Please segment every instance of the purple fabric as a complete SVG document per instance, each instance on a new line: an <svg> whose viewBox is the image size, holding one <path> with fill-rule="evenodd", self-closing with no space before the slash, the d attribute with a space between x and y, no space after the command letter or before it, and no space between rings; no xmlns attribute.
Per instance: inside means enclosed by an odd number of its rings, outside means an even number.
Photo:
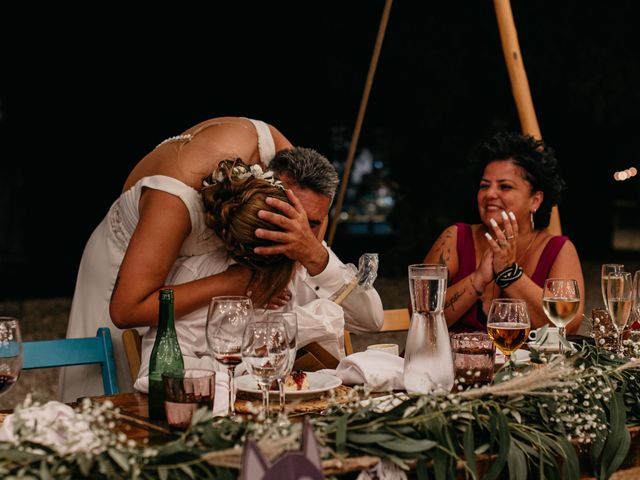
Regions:
<svg viewBox="0 0 640 480"><path fill-rule="evenodd" d="M476 258L471 226L464 223L456 223L457 231L457 251L459 267L455 276L451 279L450 284L455 284L476 270ZM542 253L531 279L542 288L547 277L548 279L549 272L561 248L569 238L565 236L554 236L549 240ZM456 323L449 328L450 332L481 331L486 331L486 316L482 309L482 301L478 300Z"/></svg>

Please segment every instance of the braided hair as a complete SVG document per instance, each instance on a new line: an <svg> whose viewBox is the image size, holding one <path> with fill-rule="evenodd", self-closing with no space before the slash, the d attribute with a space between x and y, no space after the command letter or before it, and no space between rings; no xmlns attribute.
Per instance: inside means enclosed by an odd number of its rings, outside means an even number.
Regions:
<svg viewBox="0 0 640 480"><path fill-rule="evenodd" d="M254 252L254 247L275 245L272 241L255 237L255 229L260 228L272 230L279 230L277 226L258 217L258 211L263 210L281 213L265 203L266 197L272 197L290 203L284 189L268 179L258 177L251 173L251 169L239 159L221 161L215 171L203 181L204 187L201 191L206 213L205 223L214 230L225 246L228 256L240 264L250 267L254 273L252 283L256 285L252 299L254 305L262 307L277 293L283 290L289 282L293 269L294 262L283 254L269 255L259 255Z"/></svg>

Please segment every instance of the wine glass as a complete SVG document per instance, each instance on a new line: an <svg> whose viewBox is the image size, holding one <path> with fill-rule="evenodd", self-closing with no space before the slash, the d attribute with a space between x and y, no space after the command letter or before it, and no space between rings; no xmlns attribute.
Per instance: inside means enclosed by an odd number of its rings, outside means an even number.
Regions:
<svg viewBox="0 0 640 480"><path fill-rule="evenodd" d="M229 397L228 416L235 417L235 383L234 379L235 367L242 361L241 352L241 345L243 332L246 325L253 317L253 307L250 298L245 296L218 296L211 299L207 316L206 329L206 338L208 347L217 362L226 367L229 377Z"/></svg>
<svg viewBox="0 0 640 480"><path fill-rule="evenodd" d="M283 376L278 378L279 398L279 410L281 414L285 414L285 404L286 400L285 395L285 379L292 370L295 362L297 350L297 343L298 329L297 314L294 312L270 312L267 316L267 320L280 321L284 323L289 343L288 347L289 351L289 357Z"/></svg>
<svg viewBox="0 0 640 480"><path fill-rule="evenodd" d="M18 319L12 317L2 316L0 319L0 396L10 391L17 381L21 373L23 362L23 350L20 326Z"/></svg>
<svg viewBox="0 0 640 480"><path fill-rule="evenodd" d="M558 327L559 341L559 353L563 355L566 341L566 325L570 323L575 317L580 305L580 294L577 281L574 279L550 278L545 280L543 291L543 309L546 315L553 324Z"/></svg>
<svg viewBox="0 0 640 480"><path fill-rule="evenodd" d="M247 323L242 338L242 345L241 354L248 371L255 379L262 393L262 406L265 420L269 415L269 393L271 382L282 378L289 363L289 340L287 334L286 327L282 318L273 318L265 321L254 321Z"/></svg>
<svg viewBox="0 0 640 480"><path fill-rule="evenodd" d="M610 315L618 335L618 353L622 353L622 336L631 312L632 304L632 281L631 272L620 272L610 273L607 286L608 302L608 307Z"/></svg>
<svg viewBox="0 0 640 480"><path fill-rule="evenodd" d="M624 270L624 265L620 264L603 264L601 267L601 291L605 307L608 311L607 290L607 284L610 273L620 272Z"/></svg>
<svg viewBox="0 0 640 480"><path fill-rule="evenodd" d="M504 298L493 299L487 319L487 330L489 335L496 346L502 351L505 356L505 364L509 363L511 355L513 352L520 348L527 338L530 330L530 321L527 306L524 300L520 299Z"/></svg>

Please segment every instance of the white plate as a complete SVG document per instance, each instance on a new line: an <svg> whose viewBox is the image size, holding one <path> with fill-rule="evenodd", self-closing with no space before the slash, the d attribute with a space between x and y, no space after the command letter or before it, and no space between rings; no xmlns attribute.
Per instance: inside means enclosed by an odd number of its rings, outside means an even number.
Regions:
<svg viewBox="0 0 640 480"><path fill-rule="evenodd" d="M309 389L300 391L292 392L286 391L286 400L296 400L308 398L318 397L324 392L326 392L341 385L342 381L339 377L319 372L307 372L307 377L309 384ZM256 380L250 375L243 375L235 379L235 384L237 389L261 396L261 391L258 387ZM270 390L270 396L277 398L279 394L277 390Z"/></svg>

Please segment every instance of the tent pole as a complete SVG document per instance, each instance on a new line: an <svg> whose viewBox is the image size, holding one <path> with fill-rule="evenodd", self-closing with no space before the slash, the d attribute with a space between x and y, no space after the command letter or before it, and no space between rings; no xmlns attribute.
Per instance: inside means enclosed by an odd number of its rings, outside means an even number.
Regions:
<svg viewBox="0 0 640 480"><path fill-rule="evenodd" d="M516 105L523 133L534 137L538 139L542 138L533 103L529 85L521 53L511 7L509 0L494 0L494 3L505 61L508 71L513 95ZM547 229L553 235L561 234L561 227L558 208L554 206L551 215L550 224Z"/></svg>
<svg viewBox="0 0 640 480"><path fill-rule="evenodd" d="M385 0L385 4L379 27L375 44L364 89L362 96L354 130L350 144L339 191L330 227L327 241L328 245L332 245L343 204L351 169L355 154L367 106L380 53L393 0Z"/></svg>

